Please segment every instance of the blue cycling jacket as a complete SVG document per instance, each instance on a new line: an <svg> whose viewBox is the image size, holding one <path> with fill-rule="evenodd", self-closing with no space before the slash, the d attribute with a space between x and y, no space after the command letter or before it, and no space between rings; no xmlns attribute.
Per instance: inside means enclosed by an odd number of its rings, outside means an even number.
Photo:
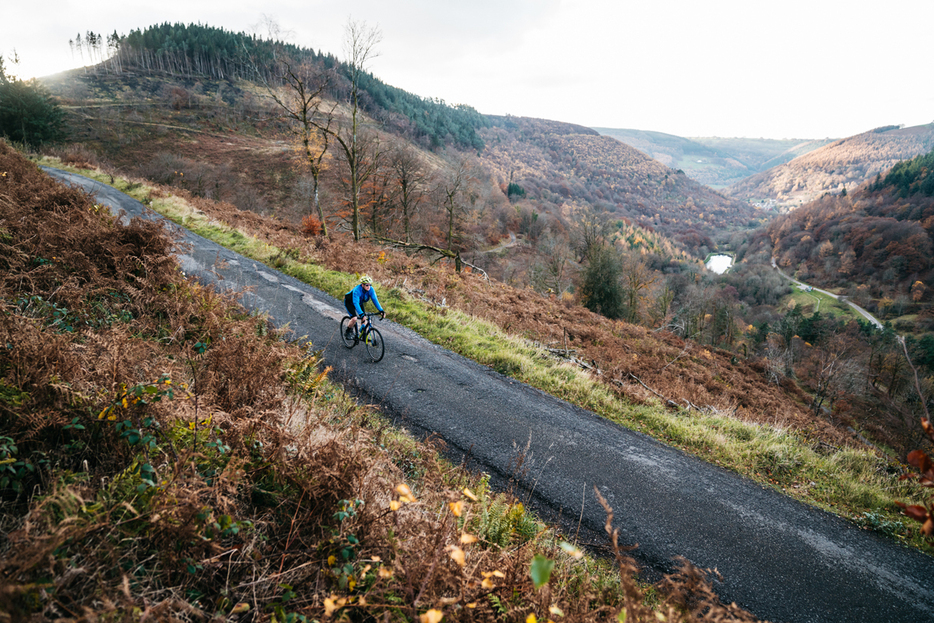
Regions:
<svg viewBox="0 0 934 623"><path fill-rule="evenodd" d="M352 299L354 307L358 315L363 314L363 306L368 301L372 301L377 310L381 312L384 311L379 302L374 287L370 287L369 292L366 292L361 283L359 284L344 296L352 294Z"/></svg>

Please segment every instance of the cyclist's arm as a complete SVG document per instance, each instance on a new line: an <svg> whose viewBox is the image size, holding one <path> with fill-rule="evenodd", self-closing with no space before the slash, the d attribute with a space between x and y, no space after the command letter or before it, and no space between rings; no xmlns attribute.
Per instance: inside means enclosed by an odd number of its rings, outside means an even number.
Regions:
<svg viewBox="0 0 934 623"><path fill-rule="evenodd" d="M371 287L371 294L372 300L375 306L380 313L386 314L379 302L374 288Z"/></svg>

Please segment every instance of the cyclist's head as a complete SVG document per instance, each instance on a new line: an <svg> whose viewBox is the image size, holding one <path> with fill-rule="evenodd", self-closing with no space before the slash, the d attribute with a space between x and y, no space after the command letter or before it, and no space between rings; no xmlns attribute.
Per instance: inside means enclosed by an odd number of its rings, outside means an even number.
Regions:
<svg viewBox="0 0 934 623"><path fill-rule="evenodd" d="M372 279L368 275L364 275L361 279L361 284L364 285L372 285Z"/></svg>

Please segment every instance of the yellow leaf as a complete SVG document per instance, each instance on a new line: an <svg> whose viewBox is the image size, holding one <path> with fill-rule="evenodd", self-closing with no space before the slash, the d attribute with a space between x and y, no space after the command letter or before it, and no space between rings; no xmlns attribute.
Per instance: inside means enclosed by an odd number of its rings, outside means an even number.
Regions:
<svg viewBox="0 0 934 623"><path fill-rule="evenodd" d="M505 574L498 570L494 570L491 574L493 576L500 578L506 578Z"/></svg>
<svg viewBox="0 0 934 623"><path fill-rule="evenodd" d="M240 602L231 610L231 614L238 614L246 612L250 610L250 604L244 602Z"/></svg>
<svg viewBox="0 0 934 623"><path fill-rule="evenodd" d="M409 487L403 483L401 483L394 489L400 496L400 501L404 503L411 503L416 501L416 499L412 493Z"/></svg>
<svg viewBox="0 0 934 623"><path fill-rule="evenodd" d="M470 609L473 609L477 607L477 602L472 602L467 604L466 603L466 607Z"/></svg>
<svg viewBox="0 0 934 623"><path fill-rule="evenodd" d="M335 555L332 555L328 557L328 566L334 566L337 560Z"/></svg>
<svg viewBox="0 0 934 623"><path fill-rule="evenodd" d="M396 511L401 507L401 503L397 500L391 500L390 503L390 510L392 511Z"/></svg>
<svg viewBox="0 0 934 623"><path fill-rule="evenodd" d="M465 545L467 544L471 544L477 541L477 537L471 534L465 532L461 534L460 539L460 543Z"/></svg>
<svg viewBox="0 0 934 623"><path fill-rule="evenodd" d="M412 496L412 493L409 487L405 483L401 483L396 486L395 490L399 495L404 496Z"/></svg>
<svg viewBox="0 0 934 623"><path fill-rule="evenodd" d="M549 607L549 613L556 616L563 617L564 615L563 611L560 608L556 606L553 605Z"/></svg>
<svg viewBox="0 0 934 623"><path fill-rule="evenodd" d="M380 567L378 573L379 577L386 579L386 578L390 578L394 575L391 569L386 567Z"/></svg>
<svg viewBox="0 0 934 623"><path fill-rule="evenodd" d="M351 577L348 583L349 591L353 591L356 585L356 581L355 579Z"/></svg>
<svg viewBox="0 0 934 623"><path fill-rule="evenodd" d="M495 588L495 585L493 581L488 577L481 582L481 584L482 588L487 589L491 589Z"/></svg>
<svg viewBox="0 0 934 623"><path fill-rule="evenodd" d="M459 501L449 503L449 507L451 511L456 517L460 517L462 514L463 506L463 502Z"/></svg>
<svg viewBox="0 0 934 623"><path fill-rule="evenodd" d="M461 567L465 566L465 555L464 551L460 548L455 546L451 546L449 553L450 558L456 562Z"/></svg>
<svg viewBox="0 0 934 623"><path fill-rule="evenodd" d="M526 623L537 623L537 619L534 613L531 614L530 613L526 619Z"/></svg>
<svg viewBox="0 0 934 623"><path fill-rule="evenodd" d="M329 597L324 599L325 615L326 617L330 617L333 613L337 606L333 597Z"/></svg>
<svg viewBox="0 0 934 623"><path fill-rule="evenodd" d="M474 502L477 502L478 500L477 496L469 489L465 487L462 492L464 496Z"/></svg>
<svg viewBox="0 0 934 623"><path fill-rule="evenodd" d="M558 545L562 548L561 549L571 556L576 559L582 558L584 554L580 549L573 545L566 542L562 542Z"/></svg>
<svg viewBox="0 0 934 623"><path fill-rule="evenodd" d="M432 609L420 615L419 618L420 623L439 623L445 617L441 611L434 609Z"/></svg>

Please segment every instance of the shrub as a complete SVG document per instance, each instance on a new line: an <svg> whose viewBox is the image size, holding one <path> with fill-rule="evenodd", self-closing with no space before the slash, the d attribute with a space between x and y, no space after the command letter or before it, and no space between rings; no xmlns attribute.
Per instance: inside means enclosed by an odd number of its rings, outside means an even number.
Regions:
<svg viewBox="0 0 934 623"><path fill-rule="evenodd" d="M314 237L321 235L322 229L322 224L319 219L311 215L307 215L302 220L302 225L301 230L304 235Z"/></svg>

